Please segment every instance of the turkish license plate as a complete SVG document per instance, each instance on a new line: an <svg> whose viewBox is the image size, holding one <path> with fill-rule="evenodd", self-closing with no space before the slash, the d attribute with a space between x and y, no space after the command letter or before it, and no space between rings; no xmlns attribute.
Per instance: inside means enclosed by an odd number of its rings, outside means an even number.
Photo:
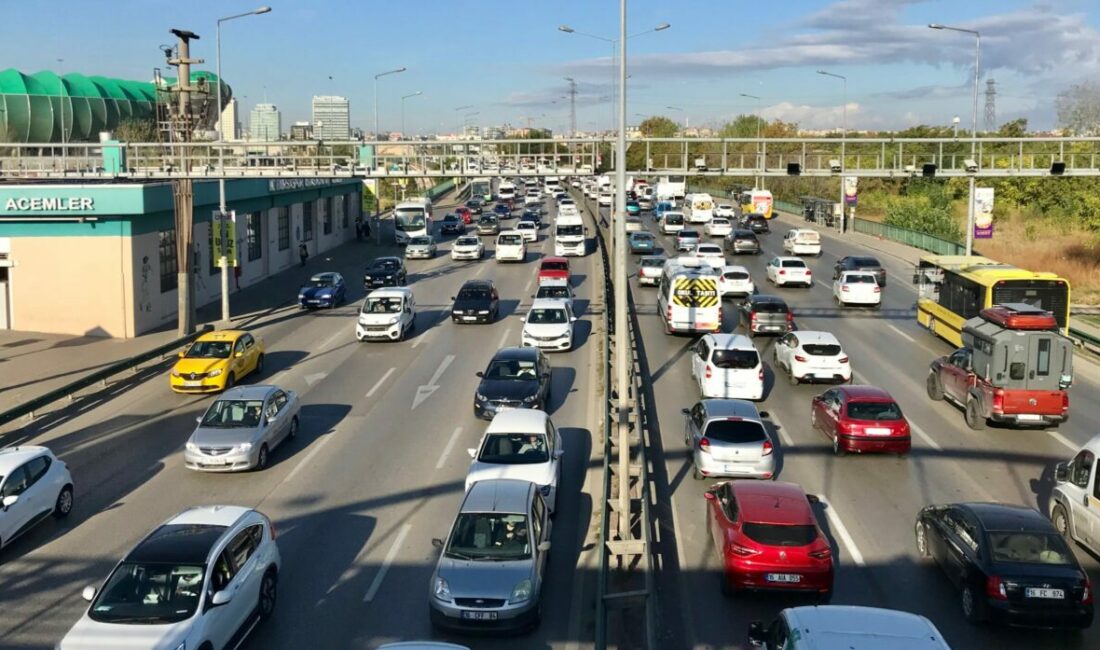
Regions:
<svg viewBox="0 0 1100 650"><path fill-rule="evenodd" d="M1042 418L1042 416L1037 414L1018 414L1016 417L1017 420L1022 421L1040 421Z"/></svg>
<svg viewBox="0 0 1100 650"><path fill-rule="evenodd" d="M498 620L498 613L494 611L469 611L465 610L461 613L463 620L490 621Z"/></svg>
<svg viewBox="0 0 1100 650"><path fill-rule="evenodd" d="M774 573L765 574L767 582L784 583L799 583L803 577L799 574Z"/></svg>
<svg viewBox="0 0 1100 650"><path fill-rule="evenodd" d="M865 429L865 431L868 435L879 436L885 436L890 435L891 431L889 428L875 427L870 427Z"/></svg>
<svg viewBox="0 0 1100 650"><path fill-rule="evenodd" d="M1063 589L1041 588L1026 588L1025 593L1026 597L1030 598L1051 599L1065 599L1065 593Z"/></svg>
<svg viewBox="0 0 1100 650"><path fill-rule="evenodd" d="M204 464L211 466L224 466L228 464L227 459L223 458L211 458L204 460Z"/></svg>
<svg viewBox="0 0 1100 650"><path fill-rule="evenodd" d="M463 316L462 319L468 321L472 321L476 320L476 316Z"/></svg>
<svg viewBox="0 0 1100 650"><path fill-rule="evenodd" d="M196 380L188 380L183 382L183 387L202 387L202 381Z"/></svg>

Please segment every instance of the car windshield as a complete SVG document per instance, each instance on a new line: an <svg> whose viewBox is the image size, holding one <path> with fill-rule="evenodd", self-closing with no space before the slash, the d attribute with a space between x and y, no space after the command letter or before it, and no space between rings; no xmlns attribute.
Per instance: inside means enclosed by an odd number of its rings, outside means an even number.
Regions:
<svg viewBox="0 0 1100 650"><path fill-rule="evenodd" d="M682 225L684 222L684 218L682 214L676 213L666 213L664 217L666 223L674 225Z"/></svg>
<svg viewBox="0 0 1100 650"><path fill-rule="evenodd" d="M771 546L780 546L791 547L808 545L817 539L816 527L812 525L780 525L745 522L742 526L742 531L747 537L760 544Z"/></svg>
<svg viewBox="0 0 1100 650"><path fill-rule="evenodd" d="M402 299L395 297L373 297L368 298L362 309L362 313L384 314L389 313L400 313L402 306Z"/></svg>
<svg viewBox="0 0 1100 650"><path fill-rule="evenodd" d="M496 224L497 220L494 216L490 215L486 215L479 218L479 223L484 224Z"/></svg>
<svg viewBox="0 0 1100 650"><path fill-rule="evenodd" d="M424 211L416 208L415 210L397 210L395 213L395 227L400 230L411 230L424 228L426 221Z"/></svg>
<svg viewBox="0 0 1100 650"><path fill-rule="evenodd" d="M568 317L565 309L546 308L532 309L528 314L526 322L533 324L563 324L568 322Z"/></svg>
<svg viewBox="0 0 1100 650"><path fill-rule="evenodd" d="M637 233L632 233L631 238L632 240L640 242L650 242L654 240L654 236L649 233L645 232Z"/></svg>
<svg viewBox="0 0 1100 650"><path fill-rule="evenodd" d="M216 400L210 407L202 419L200 426L216 428L254 428L259 425L263 402L259 400L224 400Z"/></svg>
<svg viewBox="0 0 1100 650"><path fill-rule="evenodd" d="M736 231L735 234L735 239L740 240L745 240L754 242L758 240L753 233L744 231Z"/></svg>
<svg viewBox="0 0 1100 650"><path fill-rule="evenodd" d="M570 297L568 288L564 286L548 286L544 285L540 286L536 294L536 298L559 299L567 299Z"/></svg>
<svg viewBox="0 0 1100 650"><path fill-rule="evenodd" d="M849 402L847 406L848 417L854 419L860 420L883 421L894 421L902 419L902 414L899 406L894 402Z"/></svg>
<svg viewBox="0 0 1100 650"><path fill-rule="evenodd" d="M455 222L459 221L459 217L457 215L453 214L449 214L444 217L444 221L447 222Z"/></svg>
<svg viewBox="0 0 1100 650"><path fill-rule="evenodd" d="M873 284L877 284L876 278L872 275L846 275L844 281L847 284L855 284L860 283Z"/></svg>
<svg viewBox="0 0 1100 650"><path fill-rule="evenodd" d="M522 239L519 235L513 234L508 234L500 236L497 242L500 245L519 245L522 243Z"/></svg>
<svg viewBox="0 0 1100 650"><path fill-rule="evenodd" d="M309 286L316 288L331 288L335 286L335 280L329 276L324 278L315 278L311 280Z"/></svg>
<svg viewBox="0 0 1100 650"><path fill-rule="evenodd" d="M398 268L398 264L393 260L377 260L371 264L368 270L389 272L394 271Z"/></svg>
<svg viewBox="0 0 1100 650"><path fill-rule="evenodd" d="M455 245L458 246L476 246L480 240L476 238L472 237L464 237L457 239Z"/></svg>
<svg viewBox="0 0 1100 650"><path fill-rule="evenodd" d="M834 344L810 343L806 343L801 346L803 351L814 356L836 356L841 354L842 350L839 344Z"/></svg>
<svg viewBox="0 0 1100 650"><path fill-rule="evenodd" d="M557 234L560 235L568 236L583 235L583 226L578 224L563 224L557 226Z"/></svg>
<svg viewBox="0 0 1100 650"><path fill-rule="evenodd" d="M485 287L473 287L461 289L458 295L458 300L486 300L490 299L490 290Z"/></svg>
<svg viewBox="0 0 1100 650"><path fill-rule="evenodd" d="M548 462L549 456L545 434L491 434L487 436L478 456L478 461L486 463L505 464L534 464Z"/></svg>
<svg viewBox="0 0 1100 650"><path fill-rule="evenodd" d="M569 267L568 262L556 261L546 261L541 265L542 270L567 271Z"/></svg>
<svg viewBox="0 0 1100 650"><path fill-rule="evenodd" d="M432 243L430 237L423 236L419 237L414 237L409 240L409 245L420 246L427 246Z"/></svg>
<svg viewBox="0 0 1100 650"><path fill-rule="evenodd" d="M531 221L519 221L516 226L517 230L522 230L537 229L536 225Z"/></svg>
<svg viewBox="0 0 1100 650"><path fill-rule="evenodd" d="M1008 532L992 532L988 533L992 558L996 562L1071 565L1075 563L1074 557L1061 536L1054 533L1046 533L1038 531L1012 531Z"/></svg>
<svg viewBox="0 0 1100 650"><path fill-rule="evenodd" d="M755 350L714 350L712 357L712 363L719 368L726 369L754 369L759 363L759 356Z"/></svg>
<svg viewBox="0 0 1100 650"><path fill-rule="evenodd" d="M232 341L197 341L188 349L185 355L186 358L229 359L232 347Z"/></svg>
<svg viewBox="0 0 1100 650"><path fill-rule="evenodd" d="M521 514L477 513L462 513L458 517L445 551L445 555L452 558L479 561L504 561L526 559L530 557L532 552L529 536L526 516Z"/></svg>
<svg viewBox="0 0 1100 650"><path fill-rule="evenodd" d="M712 226L729 226L729 221L723 218L714 218L710 221Z"/></svg>
<svg viewBox="0 0 1100 650"><path fill-rule="evenodd" d="M767 434L760 422L738 419L711 420L706 426L705 437L713 441L728 443L759 443L767 439Z"/></svg>
<svg viewBox="0 0 1100 650"><path fill-rule="evenodd" d="M532 380L537 378L538 374L537 365L534 360L516 359L493 360L484 374L484 378L496 380Z"/></svg>
<svg viewBox="0 0 1100 650"><path fill-rule="evenodd" d="M201 598L205 572L205 565L180 565L169 563L146 563L124 562L117 567L88 611L89 617L96 621L108 623L151 624L168 624L185 620L194 615Z"/></svg>

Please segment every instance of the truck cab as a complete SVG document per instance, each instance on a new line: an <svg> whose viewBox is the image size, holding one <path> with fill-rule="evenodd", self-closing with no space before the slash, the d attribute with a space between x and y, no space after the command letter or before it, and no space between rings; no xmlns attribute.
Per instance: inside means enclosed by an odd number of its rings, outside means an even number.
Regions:
<svg viewBox="0 0 1100 650"><path fill-rule="evenodd" d="M1072 460L1059 463L1055 470L1055 485L1052 493L1050 517L1055 527L1064 538L1074 540L1094 554L1100 554L1100 462L1100 434L1087 442Z"/></svg>

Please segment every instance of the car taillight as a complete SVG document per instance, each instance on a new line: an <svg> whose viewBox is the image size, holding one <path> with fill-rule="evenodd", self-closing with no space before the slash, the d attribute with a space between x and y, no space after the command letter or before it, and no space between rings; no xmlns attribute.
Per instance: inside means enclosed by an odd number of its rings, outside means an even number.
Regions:
<svg viewBox="0 0 1100 650"><path fill-rule="evenodd" d="M1094 599L1093 592L1091 588L1091 582L1086 578L1081 600L1082 604L1091 604Z"/></svg>
<svg viewBox="0 0 1100 650"><path fill-rule="evenodd" d="M705 368L705 378L710 379L712 376L712 367L708 364Z"/></svg>
<svg viewBox="0 0 1100 650"><path fill-rule="evenodd" d="M750 322L755 323L758 317L758 315L755 311L750 314Z"/></svg>
<svg viewBox="0 0 1100 650"><path fill-rule="evenodd" d="M805 276L812 276L812 270L808 269L807 269L805 274L807 275Z"/></svg>
<svg viewBox="0 0 1100 650"><path fill-rule="evenodd" d="M1062 393L1062 411L1064 415L1068 411L1069 403L1068 393L1064 391Z"/></svg>
<svg viewBox="0 0 1100 650"><path fill-rule="evenodd" d="M769 440L764 440L762 447L762 455L765 456L769 455L773 453L773 443Z"/></svg>
<svg viewBox="0 0 1100 650"><path fill-rule="evenodd" d="M807 362L807 358L801 355L796 355L795 354L794 359L799 362Z"/></svg>
<svg viewBox="0 0 1100 650"><path fill-rule="evenodd" d="M699 440L698 447L701 452L709 453L710 443L709 438L704 437Z"/></svg>
<svg viewBox="0 0 1100 650"><path fill-rule="evenodd" d="M1001 389L995 389L993 393L992 411L995 413L1002 413L1004 406L1004 391Z"/></svg>
<svg viewBox="0 0 1100 650"><path fill-rule="evenodd" d="M765 376L763 368L761 368L758 372L758 380L763 381Z"/></svg>
<svg viewBox="0 0 1100 650"><path fill-rule="evenodd" d="M986 594L987 596L996 600L1007 600L1007 593L1005 585L1002 579L997 576L989 576L986 581Z"/></svg>
<svg viewBox="0 0 1100 650"><path fill-rule="evenodd" d="M760 550L755 549L736 543L731 543L727 548L728 552L733 555L740 557L748 557L760 554Z"/></svg>
<svg viewBox="0 0 1100 650"><path fill-rule="evenodd" d="M849 361L849 357L845 356L838 358L838 362L841 363L848 363Z"/></svg>
<svg viewBox="0 0 1100 650"><path fill-rule="evenodd" d="M831 556L831 550L827 547L820 550L815 551L811 551L809 554L810 557L821 560L825 559L829 559Z"/></svg>
<svg viewBox="0 0 1100 650"><path fill-rule="evenodd" d="M844 292L849 292L849 287L846 285L842 285L841 289L843 293Z"/></svg>
<svg viewBox="0 0 1100 650"><path fill-rule="evenodd" d="M785 275L786 273L786 271L782 269L777 273L780 275Z"/></svg>
<svg viewBox="0 0 1100 650"><path fill-rule="evenodd" d="M793 313L788 311L787 313L787 317L786 319L788 323L793 323Z"/></svg>
<svg viewBox="0 0 1100 650"><path fill-rule="evenodd" d="M879 293L881 292L881 288L877 286L876 285L873 289L874 294L875 293Z"/></svg>

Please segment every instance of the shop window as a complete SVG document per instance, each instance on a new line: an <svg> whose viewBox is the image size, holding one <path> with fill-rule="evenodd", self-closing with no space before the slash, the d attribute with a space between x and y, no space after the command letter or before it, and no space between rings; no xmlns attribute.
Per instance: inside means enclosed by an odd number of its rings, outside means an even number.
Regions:
<svg viewBox="0 0 1100 650"><path fill-rule="evenodd" d="M160 288L161 294L178 288L178 269L176 245L176 231L174 230L160 231L158 235L159 239L158 245L159 253Z"/></svg>
<svg viewBox="0 0 1100 650"><path fill-rule="evenodd" d="M249 261L254 261L262 258L262 232L263 212L255 212L248 214L246 222L246 243Z"/></svg>
<svg viewBox="0 0 1100 650"><path fill-rule="evenodd" d="M312 201L307 201L302 204L303 214L301 241L307 242L313 240L313 231L314 205Z"/></svg>
<svg viewBox="0 0 1100 650"><path fill-rule="evenodd" d="M290 230L289 207L278 208L277 219L277 244L279 252L289 249L290 245Z"/></svg>

